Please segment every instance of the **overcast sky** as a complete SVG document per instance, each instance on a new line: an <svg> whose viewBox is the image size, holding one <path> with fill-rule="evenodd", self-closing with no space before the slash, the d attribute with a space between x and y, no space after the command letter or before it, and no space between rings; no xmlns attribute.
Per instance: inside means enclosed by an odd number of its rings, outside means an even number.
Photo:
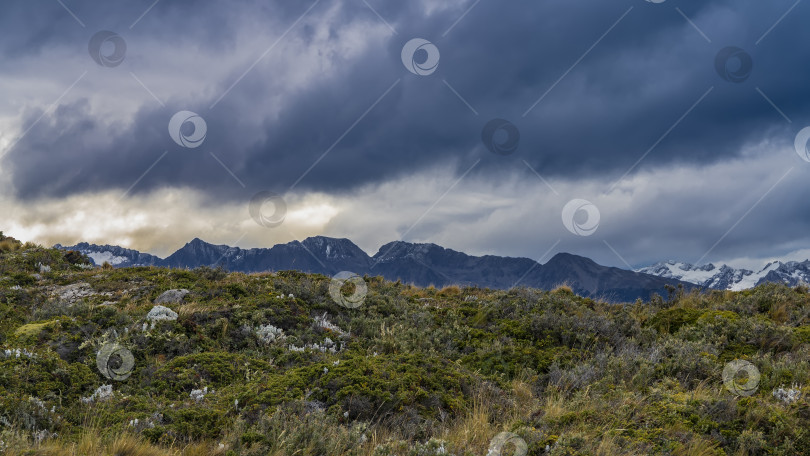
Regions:
<svg viewBox="0 0 810 456"><path fill-rule="evenodd" d="M267 246L315 235L349 238L371 254L388 241L432 242L469 253L530 257L544 262L558 251L577 253L608 265L637 267L668 259L759 268L766 259L810 259L810 165L803 128L810 126L810 29L806 24L810 3L793 0L615 0L417 0L405 2L358 0L201 2L181 0L82 1L78 0L5 0L0 5L0 229L21 239L45 244L87 242L116 244L164 256L194 238L243 247Z"/></svg>

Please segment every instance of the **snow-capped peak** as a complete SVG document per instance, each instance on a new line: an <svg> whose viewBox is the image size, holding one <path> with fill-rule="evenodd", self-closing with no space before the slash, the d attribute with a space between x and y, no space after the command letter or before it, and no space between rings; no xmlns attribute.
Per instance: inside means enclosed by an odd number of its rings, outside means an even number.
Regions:
<svg viewBox="0 0 810 456"><path fill-rule="evenodd" d="M756 272L746 269L736 269L724 264L719 268L710 263L702 266L697 266L687 263L671 261L662 262L637 270L639 272L683 281L696 284L706 288L738 291L751 288L765 282L780 282L793 286L803 283L810 282L810 261L784 263L780 261L770 261L760 270Z"/></svg>

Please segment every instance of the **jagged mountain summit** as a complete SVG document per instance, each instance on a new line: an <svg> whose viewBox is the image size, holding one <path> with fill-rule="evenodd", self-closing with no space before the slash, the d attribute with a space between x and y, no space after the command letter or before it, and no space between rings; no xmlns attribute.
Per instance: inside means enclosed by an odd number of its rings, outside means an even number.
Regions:
<svg viewBox="0 0 810 456"><path fill-rule="evenodd" d="M561 252L543 266L532 259L494 256L490 255L478 257L427 243L420 244L398 241L383 245L375 255L370 256L350 240L318 236L265 248L242 249L225 245L214 245L196 238L165 259L116 246L81 243L74 246L54 246L66 250L76 250L86 255L97 265L107 261L115 267L154 266L181 268L213 267L220 266L232 271L255 272L290 270L333 275L341 271L351 271L358 274L378 275L393 281L398 280L420 286L470 285L495 289L507 289L517 286L550 289L566 283L577 294L617 302L634 301L639 298L647 300L655 293L665 296L667 286L695 287L691 284L674 279L599 265L590 259Z"/></svg>
<svg viewBox="0 0 810 456"><path fill-rule="evenodd" d="M639 272L660 277L679 280L701 286L705 288L738 291L751 288L763 283L772 282L784 283L790 286L794 286L804 283L810 283L810 259L802 262L793 261L789 262L774 261L767 263L759 272L746 269L736 269L726 265L718 267L713 264L697 266L691 264L672 261L662 262L637 270Z"/></svg>
<svg viewBox="0 0 810 456"><path fill-rule="evenodd" d="M81 252L87 256L97 265L101 265L106 262L116 267L149 266L159 265L163 260L156 256L117 246L107 245L99 245L83 242L72 246L66 247L59 244L54 245L54 248L65 250L73 250Z"/></svg>

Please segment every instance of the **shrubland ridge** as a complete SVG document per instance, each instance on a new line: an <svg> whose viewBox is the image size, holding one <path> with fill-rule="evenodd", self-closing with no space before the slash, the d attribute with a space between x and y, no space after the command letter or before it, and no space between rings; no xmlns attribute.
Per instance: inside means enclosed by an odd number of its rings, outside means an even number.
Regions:
<svg viewBox="0 0 810 456"><path fill-rule="evenodd" d="M577 296L564 286L548 291L521 288L505 291L458 287L418 288L365 276L368 293L359 308L340 307L329 295L330 277L288 271L260 274L228 273L220 269L94 268L79 254L0 239L0 449L12 455L511 455L511 443L500 449L492 441L504 431L525 445L526 454L666 454L683 455L810 454L810 407L807 402L810 350L810 290L771 284L740 292L672 293L667 298L617 305ZM734 360L748 361L748 378L724 385L723 370Z"/></svg>

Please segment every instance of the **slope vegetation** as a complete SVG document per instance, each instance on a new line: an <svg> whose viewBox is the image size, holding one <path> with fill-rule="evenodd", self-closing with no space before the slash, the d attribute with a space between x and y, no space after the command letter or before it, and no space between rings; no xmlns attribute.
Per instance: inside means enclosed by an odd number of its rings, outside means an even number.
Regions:
<svg viewBox="0 0 810 456"><path fill-rule="evenodd" d="M810 408L807 401L810 351L810 291L770 284L741 292L673 293L665 299L616 305L577 296L565 286L548 292L529 288L500 291L475 288L417 288L371 276L334 285L330 277L292 272L245 274L206 268L187 270L146 267L116 269L92 267L78 254L28 245L0 251L0 448L11 455L462 455L674 454L681 455L809 454Z"/></svg>

